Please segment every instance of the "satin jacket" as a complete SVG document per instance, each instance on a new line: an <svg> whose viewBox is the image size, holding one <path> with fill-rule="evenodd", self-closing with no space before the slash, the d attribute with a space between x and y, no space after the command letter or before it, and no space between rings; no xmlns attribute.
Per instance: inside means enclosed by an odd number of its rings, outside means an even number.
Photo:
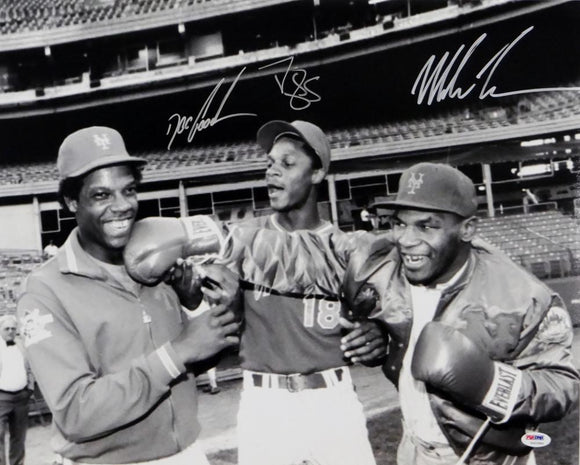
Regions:
<svg viewBox="0 0 580 465"><path fill-rule="evenodd" d="M526 455L530 450L519 441L526 429L542 423L560 419L569 411L578 397L579 375L572 362L571 347L573 332L570 318L560 297L502 253L492 248L473 246L465 270L456 283L442 293L434 319L454 327L472 339L494 360L504 362L523 370L523 378L517 404L508 422L501 425L493 425L483 437L475 451L471 463L485 462L499 463L507 455ZM380 301L375 313L384 323L389 335L388 352L383 370L387 378L397 385L403 358L407 349L413 318L409 284L403 273L398 252L394 249L371 254L364 263L351 263L345 275L360 287L362 283L373 286L378 293ZM443 394L427 386L431 406L440 427L459 456L486 418L472 408L457 404Z"/></svg>

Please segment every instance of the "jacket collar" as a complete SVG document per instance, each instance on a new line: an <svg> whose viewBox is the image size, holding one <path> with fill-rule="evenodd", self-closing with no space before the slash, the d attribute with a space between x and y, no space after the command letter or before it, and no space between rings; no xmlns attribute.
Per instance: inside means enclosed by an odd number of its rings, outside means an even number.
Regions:
<svg viewBox="0 0 580 465"><path fill-rule="evenodd" d="M70 234L64 245L60 249L56 257L58 261L60 272L64 274L72 274L105 281L108 280L108 275L98 264L81 246L78 239L78 226Z"/></svg>
<svg viewBox="0 0 580 465"><path fill-rule="evenodd" d="M443 290L443 294L453 294L458 291L464 288L470 281L474 271L477 259L475 252L472 247L468 256L467 261L460 273L459 276L456 276L454 282Z"/></svg>

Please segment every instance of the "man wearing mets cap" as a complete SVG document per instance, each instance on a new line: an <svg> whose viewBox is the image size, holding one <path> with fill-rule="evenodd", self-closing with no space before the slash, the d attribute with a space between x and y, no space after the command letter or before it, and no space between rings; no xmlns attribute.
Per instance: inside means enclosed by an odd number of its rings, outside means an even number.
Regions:
<svg viewBox="0 0 580 465"><path fill-rule="evenodd" d="M561 419L577 400L579 376L571 360L572 328L570 318L560 297L500 252L475 239L477 201L472 181L456 169L441 164L419 163L402 172L396 199L380 205L393 210L393 231L396 248L381 257L370 257L364 265L346 271L348 275L373 286L380 296L382 317L389 334L389 349L383 372L398 387L404 433L398 451L398 465L453 464L457 463L534 464L533 452L520 441L526 430L537 428L539 423Z"/></svg>
<svg viewBox="0 0 580 465"><path fill-rule="evenodd" d="M141 176L139 169L146 161L128 154L122 137L116 130L105 127L89 127L77 131L67 137L60 147L57 164L61 179L60 193L63 204L74 214L78 225L54 258L29 276L18 309L26 350L31 366L53 416L55 451L63 465L100 464L124 464L173 465L208 464L206 457L196 441L200 428L197 419L195 378L186 366L201 361L238 342L234 333L239 329L228 302L223 301L193 321L185 318L179 299L183 291L177 282L173 288L163 283L149 287L134 282L128 275L121 256L131 234L138 208L137 189Z"/></svg>

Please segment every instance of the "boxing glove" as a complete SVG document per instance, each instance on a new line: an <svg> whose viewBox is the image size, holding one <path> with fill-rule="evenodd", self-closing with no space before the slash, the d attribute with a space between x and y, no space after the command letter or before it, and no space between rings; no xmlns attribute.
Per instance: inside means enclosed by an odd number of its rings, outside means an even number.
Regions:
<svg viewBox="0 0 580 465"><path fill-rule="evenodd" d="M130 276L136 281L146 285L157 285L174 264L178 258L186 258L192 256L205 256L219 253L224 241L224 235L222 229L208 216L199 215L191 217L175 218L146 218L135 223L130 239L124 250L124 262Z"/></svg>
<svg viewBox="0 0 580 465"><path fill-rule="evenodd" d="M380 306L380 295L374 284L370 281L373 275L385 264L388 254L393 247L393 243L389 236L383 235L379 236L372 234L366 233L357 236L357 246L350 254L341 289L341 299L344 304L341 308L342 316L350 321L360 321L368 318L370 314Z"/></svg>
<svg viewBox="0 0 580 465"><path fill-rule="evenodd" d="M462 333L454 328L439 322L430 322L425 327L418 338L412 358L411 371L414 378L448 394L454 399L485 414L495 423L503 423L508 421L517 401L521 383L522 371L510 365L492 360L483 349Z"/></svg>
<svg viewBox="0 0 580 465"><path fill-rule="evenodd" d="M190 259L182 260L178 259L177 264L172 267L169 272L165 274L164 278L165 283L171 285L178 297L182 306L190 310L197 309L203 298L203 294L201 288L203 284L204 277L198 266L188 260Z"/></svg>

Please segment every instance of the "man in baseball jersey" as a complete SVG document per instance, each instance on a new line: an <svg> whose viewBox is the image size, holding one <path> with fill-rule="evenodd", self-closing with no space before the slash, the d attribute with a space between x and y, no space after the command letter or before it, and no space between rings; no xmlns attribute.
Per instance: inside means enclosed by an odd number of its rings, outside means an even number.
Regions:
<svg viewBox="0 0 580 465"><path fill-rule="evenodd" d="M239 465L286 465L304 463L327 465L362 465L375 463L369 442L363 410L354 389L348 366L350 362L370 362L384 355L385 343L381 328L371 320L359 323L341 344L343 332L340 321L341 304L337 297L291 292L284 293L242 280L244 321L240 350L241 364L243 371L243 389L238 417ZM330 162L330 145L323 131L315 125L305 121L271 121L260 128L257 134L258 143L268 154L266 181L273 214L253 221L257 227L290 233L301 230L308 230L322 237L331 233L335 236L345 234L320 217L317 201L317 189L327 173ZM319 266L324 267L340 281L341 269L332 269L332 263L320 261ZM290 280L299 280L299 276L288 276Z"/></svg>
<svg viewBox="0 0 580 465"><path fill-rule="evenodd" d="M470 179L454 168L442 164L421 163L411 167L402 174L396 199L381 205L394 210L393 231L396 248L387 253L355 263L346 272L352 279L345 287L374 287L389 336L389 350L383 370L386 376L398 387L404 432L398 451L397 465L452 465L461 458L471 464L534 464L533 452L521 442L522 437L540 423L562 418L578 398L578 374L571 360L572 327L570 318L559 296L500 252L475 241L477 200L474 186Z"/></svg>
<svg viewBox="0 0 580 465"><path fill-rule="evenodd" d="M145 160L128 155L121 135L116 130L106 127L88 127L72 133L60 145L57 166L61 179L60 192L64 204L75 216L77 225L55 257L30 275L18 306L28 358L53 417L53 445L62 465L107 464L186 465L209 464L196 440L200 431L197 415L196 383L190 365L201 361L238 342L238 327L232 310L221 301L195 320L186 319L178 298L185 292L177 283L174 289L163 283L153 286L143 286L130 278L123 263L123 252L133 229L138 207L137 190Z"/></svg>
<svg viewBox="0 0 580 465"><path fill-rule="evenodd" d="M238 417L239 445L239 464L244 465L287 465L296 463L357 465L374 464L362 407L355 393L348 365L352 362L377 363L385 356L386 340L379 321L363 318L354 324L343 320L348 333L343 337L340 314L345 311L339 299L344 272L350 256L363 242L375 243L375 235L364 232L347 235L319 217L317 201L317 188L326 175L330 162L330 145L322 130L313 124L302 121L293 122L273 121L258 130L258 143L269 153L266 177L273 215L226 227L228 238L217 249L219 232L225 225L202 226L210 221L207 217L171 218L148 218L137 224L125 252L125 262L132 278L146 282L156 282L176 260L205 251L222 249L218 262L226 264L239 275L243 294L243 320L240 353L244 387Z"/></svg>

